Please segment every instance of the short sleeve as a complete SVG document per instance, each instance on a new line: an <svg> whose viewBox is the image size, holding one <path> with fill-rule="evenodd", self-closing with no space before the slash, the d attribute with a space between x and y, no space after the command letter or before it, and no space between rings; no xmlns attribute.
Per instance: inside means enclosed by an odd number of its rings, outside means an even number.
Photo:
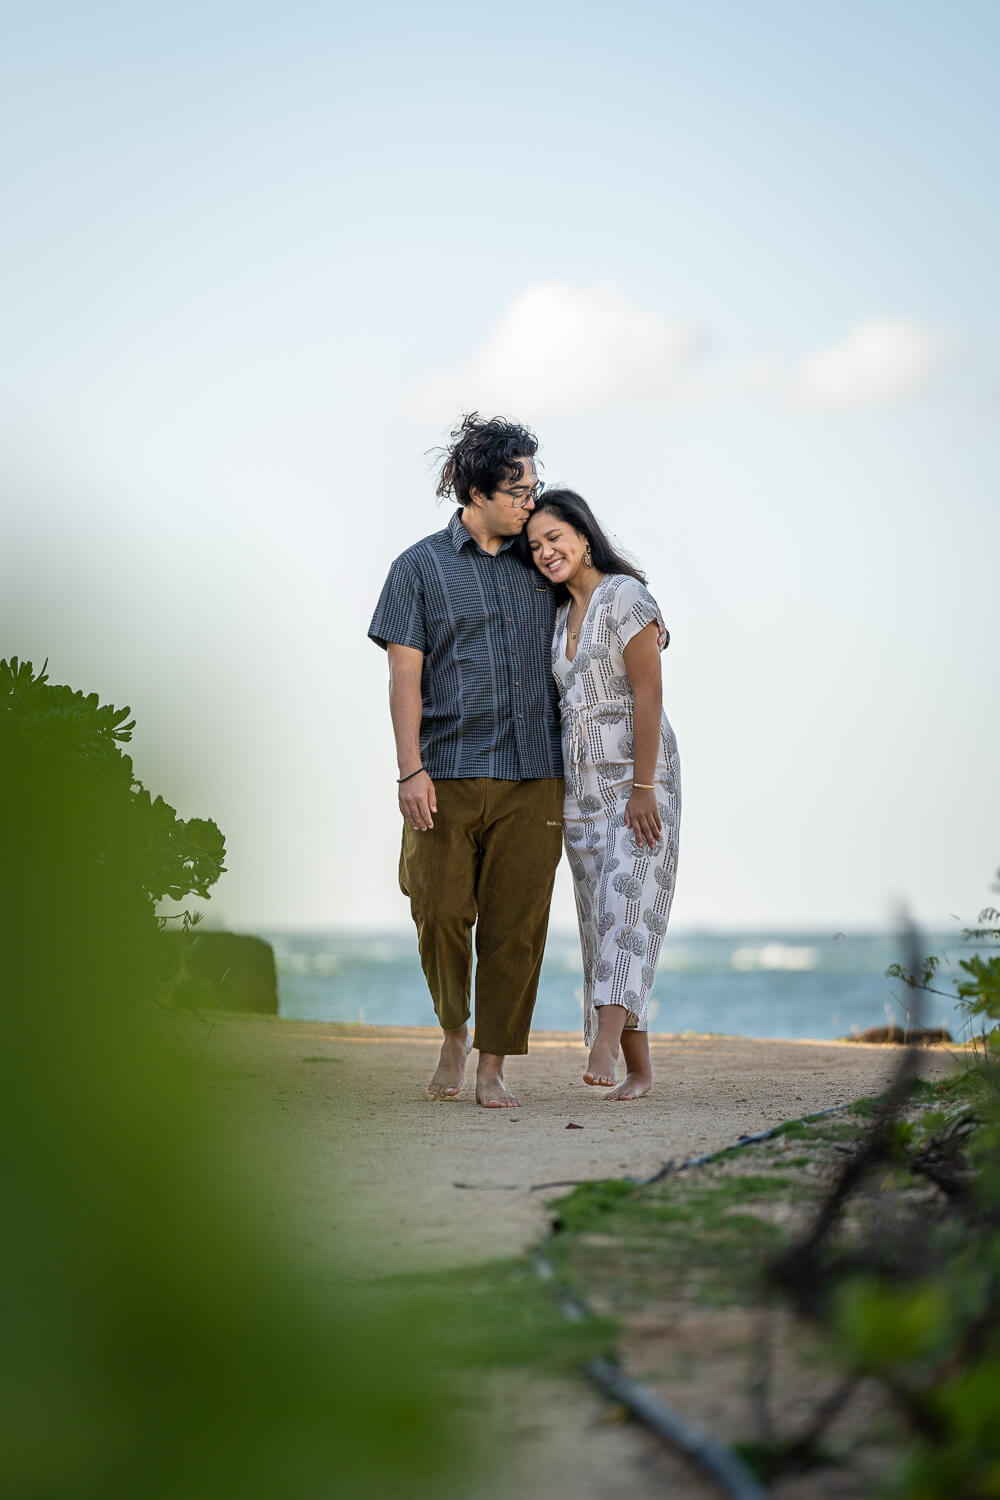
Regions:
<svg viewBox="0 0 1000 1500"><path fill-rule="evenodd" d="M626 576L617 589L612 611L614 631L622 651L631 640L644 628L655 621L658 626L657 645L662 652L669 643L669 633L657 603L646 587L636 579Z"/></svg>
<svg viewBox="0 0 1000 1500"><path fill-rule="evenodd" d="M404 557L395 560L391 567L376 607L368 632L369 638L384 649L390 643L414 648L426 652L426 638L423 591L418 574Z"/></svg>

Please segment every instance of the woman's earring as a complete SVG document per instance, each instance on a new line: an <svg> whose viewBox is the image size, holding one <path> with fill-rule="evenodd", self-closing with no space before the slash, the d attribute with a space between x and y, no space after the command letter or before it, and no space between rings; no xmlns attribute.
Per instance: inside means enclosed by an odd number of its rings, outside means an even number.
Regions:
<svg viewBox="0 0 1000 1500"><path fill-rule="evenodd" d="M590 569L593 565L593 559L589 543L588 543L585 549L582 559L583 566Z"/></svg>

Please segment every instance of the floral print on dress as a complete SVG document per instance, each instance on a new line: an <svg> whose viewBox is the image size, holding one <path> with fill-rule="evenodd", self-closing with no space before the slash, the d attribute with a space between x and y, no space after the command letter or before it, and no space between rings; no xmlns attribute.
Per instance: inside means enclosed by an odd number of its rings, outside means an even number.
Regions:
<svg viewBox="0 0 1000 1500"><path fill-rule="evenodd" d="M624 810L632 789L634 742L634 701L624 661L624 647L642 629L656 620L661 650L669 637L656 601L639 581L622 575L608 575L595 590L581 625L574 662L566 657L566 604L557 613L552 652L553 671L559 688L565 777L564 832L575 892L584 968L584 1032L589 1046L597 1035L596 1007L617 1003L627 1010L626 1028L648 1029L648 1005L661 944L667 928L675 883L681 803L680 775L676 741L666 716L662 714L655 775L656 799L663 827L660 841L654 849L639 844L624 822Z"/></svg>

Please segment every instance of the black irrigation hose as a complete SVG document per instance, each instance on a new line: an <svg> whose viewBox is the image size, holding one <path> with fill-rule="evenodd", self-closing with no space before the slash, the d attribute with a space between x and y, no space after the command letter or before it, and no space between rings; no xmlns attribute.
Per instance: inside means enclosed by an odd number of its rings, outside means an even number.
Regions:
<svg viewBox="0 0 1000 1500"><path fill-rule="evenodd" d="M619 1402L628 1412L666 1445L681 1454L707 1474L730 1500L768 1500L767 1493L735 1452L683 1418L639 1383L628 1378L613 1363L601 1358L588 1360L584 1368L589 1377L606 1395ZM791 1124L810 1123L853 1107L849 1103L832 1107L758 1133L741 1136L733 1145L699 1157L691 1158L677 1166L667 1163L649 1177L620 1179L642 1188L671 1174L707 1164L735 1150L773 1138ZM571 1321L579 1321L591 1314L585 1303L564 1287L560 1287L560 1300L564 1316ZM532 1266L543 1280L555 1280L554 1266L542 1255L537 1255ZM573 1184L566 1183L536 1184L533 1189Z"/></svg>
<svg viewBox="0 0 1000 1500"><path fill-rule="evenodd" d="M667 1446L681 1454L715 1481L730 1500L767 1500L767 1495L750 1471L733 1451L681 1417L639 1383L628 1378L610 1361L595 1357L587 1362L584 1368L588 1376L605 1394L621 1404L629 1413ZM570 1321L579 1321L590 1315L586 1305L566 1289L561 1287L560 1297L563 1314ZM555 1272L550 1262L540 1255L532 1262L536 1273L545 1280L554 1280Z"/></svg>
<svg viewBox="0 0 1000 1500"><path fill-rule="evenodd" d="M669 1175L708 1164L736 1150L773 1138L787 1129L789 1125L807 1124L852 1108L853 1101L822 1110L794 1120L785 1122L761 1132L740 1136L733 1145L698 1157L691 1158L676 1166L671 1162L666 1163L654 1173L644 1178L638 1179L627 1177L620 1179L639 1187L647 1186Z"/></svg>

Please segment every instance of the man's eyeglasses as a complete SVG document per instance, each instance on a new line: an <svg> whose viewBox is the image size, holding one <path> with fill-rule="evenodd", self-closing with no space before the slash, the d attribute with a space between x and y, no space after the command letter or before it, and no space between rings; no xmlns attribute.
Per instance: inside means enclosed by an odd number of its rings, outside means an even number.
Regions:
<svg viewBox="0 0 1000 1500"><path fill-rule="evenodd" d="M512 489L499 488L495 493L508 496L513 507L522 508L532 502L536 502L546 486L544 481L538 481L531 487L518 486Z"/></svg>

